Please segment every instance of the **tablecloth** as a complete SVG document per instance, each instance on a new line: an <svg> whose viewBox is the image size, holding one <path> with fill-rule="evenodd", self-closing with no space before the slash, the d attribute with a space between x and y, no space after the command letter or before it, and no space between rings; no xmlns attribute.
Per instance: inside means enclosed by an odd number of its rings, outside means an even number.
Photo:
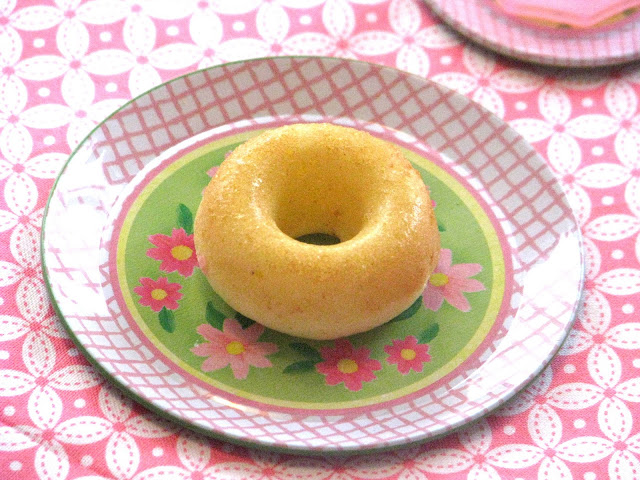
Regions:
<svg viewBox="0 0 640 480"><path fill-rule="evenodd" d="M575 70L539 66L511 60L480 48L449 29L419 0L182 0L178 2L143 0L1 0L0 5L0 381L0 477L28 479L375 479L625 479L640 478L640 301L640 66L632 64L608 68ZM501 409L467 427L435 441L371 455L308 457L238 446L201 436L160 418L130 400L97 373L67 336L47 297L40 258L39 239L45 204L55 179L73 149L91 129L117 107L155 85L196 69L245 58L301 54L354 58L391 66L444 84L477 101L510 124L530 142L557 175L575 211L583 233L587 267L584 299L568 340L540 377Z"/></svg>

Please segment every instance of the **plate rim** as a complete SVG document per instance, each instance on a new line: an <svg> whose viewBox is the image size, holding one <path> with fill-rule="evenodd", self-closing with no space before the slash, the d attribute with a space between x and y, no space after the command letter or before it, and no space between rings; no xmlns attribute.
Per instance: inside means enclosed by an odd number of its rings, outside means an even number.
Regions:
<svg viewBox="0 0 640 480"><path fill-rule="evenodd" d="M537 378L557 354L572 328L582 303L586 268L583 235L573 209L569 208L571 219L576 227L572 234L579 246L579 279L569 321L564 324L560 341L556 342L547 359L540 363L526 381L510 389L509 393L495 399L490 405L486 405L471 418L463 419L448 426L444 431L428 436L423 435L415 438L395 440L383 445L374 445L332 449L324 447L316 448L309 446L293 446L282 443L267 444L255 439L243 439L199 425L156 405L110 373L85 347L74 331L62 311L54 294L47 259L46 240L49 211L61 179L74 158L80 153L90 138L109 120L138 100L175 81L206 71L241 64L287 59L299 60L310 59L328 60L340 63L354 63L367 65L382 70L389 70L402 77L413 78L425 85L436 85L441 89L485 112L502 126L513 131L517 137L522 137L512 127L473 100L434 81L391 66L360 60L310 55L287 55L259 57L240 60L192 71L169 79L140 94L126 102L99 122L72 151L57 176L51 188L43 212L42 228L40 234L40 256L45 286L51 304L62 325L88 362L98 370L103 378L122 391L125 395L161 417L176 423L181 426L212 438L250 448L260 448L283 453L307 455L329 455L364 454L394 450L435 440L453 433L477 421L503 405ZM566 194L548 165L527 141L527 146L540 158L540 162L549 170L554 180L560 187L564 198ZM434 148L437 152L441 152L442 148Z"/></svg>

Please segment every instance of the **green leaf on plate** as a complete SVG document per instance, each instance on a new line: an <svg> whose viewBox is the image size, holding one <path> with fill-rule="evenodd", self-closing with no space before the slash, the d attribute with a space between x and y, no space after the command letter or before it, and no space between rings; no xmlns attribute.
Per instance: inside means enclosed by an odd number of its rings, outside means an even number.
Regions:
<svg viewBox="0 0 640 480"><path fill-rule="evenodd" d="M205 317L206 321L212 326L217 329L222 330L225 317L222 313L215 309L213 302L209 301L206 306L206 310Z"/></svg>
<svg viewBox="0 0 640 480"><path fill-rule="evenodd" d="M245 316L238 312L236 312L235 317L236 319L240 324L243 329L245 329L254 324L256 322L251 319Z"/></svg>
<svg viewBox="0 0 640 480"><path fill-rule="evenodd" d="M427 343L431 341L436 337L439 332L439 324L435 323L431 325L424 331L422 333L418 339L418 343Z"/></svg>
<svg viewBox="0 0 640 480"><path fill-rule="evenodd" d="M193 215L189 208L185 204L180 203L177 210L178 220L178 225L189 235L193 234Z"/></svg>
<svg viewBox="0 0 640 480"><path fill-rule="evenodd" d="M404 311L397 316L392 319L391 322L399 321L407 319L413 316L419 309L422 303L422 295L416 299L414 303Z"/></svg>
<svg viewBox="0 0 640 480"><path fill-rule="evenodd" d="M294 374L307 372L313 370L315 366L316 362L309 360L302 360L304 361L299 361L291 364L284 368L283 373L288 374Z"/></svg>
<svg viewBox="0 0 640 480"><path fill-rule="evenodd" d="M175 329L175 318L173 312L169 310L164 306L159 313L159 322L162 328L169 333L173 333Z"/></svg>
<svg viewBox="0 0 640 480"><path fill-rule="evenodd" d="M310 360L314 362L314 364L319 362L323 360L323 359L319 351L305 343L299 342L290 343L290 347L295 351Z"/></svg>
<svg viewBox="0 0 640 480"><path fill-rule="evenodd" d="M439 232L445 232L446 230L444 226L444 225L439 222L437 222L437 224Z"/></svg>

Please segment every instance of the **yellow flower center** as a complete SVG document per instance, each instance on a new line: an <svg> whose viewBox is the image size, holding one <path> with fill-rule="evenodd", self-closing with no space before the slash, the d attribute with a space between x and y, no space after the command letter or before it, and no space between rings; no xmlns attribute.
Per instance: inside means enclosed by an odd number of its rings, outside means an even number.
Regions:
<svg viewBox="0 0 640 480"><path fill-rule="evenodd" d="M348 358L343 358L338 361L337 367L340 372L346 374L350 374L354 373L358 370L358 366L357 362L352 359Z"/></svg>
<svg viewBox="0 0 640 480"><path fill-rule="evenodd" d="M152 290L151 295L152 299L160 301L166 298L168 294L165 290L160 288L157 288Z"/></svg>
<svg viewBox="0 0 640 480"><path fill-rule="evenodd" d="M416 354L415 350L411 349L402 349L400 354L403 359L409 361L415 359L416 355Z"/></svg>
<svg viewBox="0 0 640 480"><path fill-rule="evenodd" d="M446 285L449 281L449 279L447 275L443 273L435 273L430 276L429 282L434 286L437 287L441 287Z"/></svg>
<svg viewBox="0 0 640 480"><path fill-rule="evenodd" d="M193 255L193 251L190 247L183 245L179 245L171 248L171 255L176 259L182 261L189 259Z"/></svg>
<svg viewBox="0 0 640 480"><path fill-rule="evenodd" d="M237 341L230 341L226 346L226 350L229 354L233 355L237 355L241 354L245 351L245 347L244 346L241 342Z"/></svg>

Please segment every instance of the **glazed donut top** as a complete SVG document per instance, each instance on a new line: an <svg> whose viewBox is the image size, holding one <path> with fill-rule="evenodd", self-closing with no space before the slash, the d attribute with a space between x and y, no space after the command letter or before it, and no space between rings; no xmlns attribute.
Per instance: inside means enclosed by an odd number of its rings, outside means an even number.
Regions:
<svg viewBox="0 0 640 480"><path fill-rule="evenodd" d="M296 124L267 131L241 145L225 160L205 191L195 222L195 241L201 267L216 292L232 307L244 315L273 329L294 335L315 339L335 338L367 330L387 321L407 308L421 293L437 261L439 250L439 235L428 191L419 174L396 146L361 131L328 124ZM340 243L333 245L310 245L296 239L316 232L337 237Z"/></svg>

